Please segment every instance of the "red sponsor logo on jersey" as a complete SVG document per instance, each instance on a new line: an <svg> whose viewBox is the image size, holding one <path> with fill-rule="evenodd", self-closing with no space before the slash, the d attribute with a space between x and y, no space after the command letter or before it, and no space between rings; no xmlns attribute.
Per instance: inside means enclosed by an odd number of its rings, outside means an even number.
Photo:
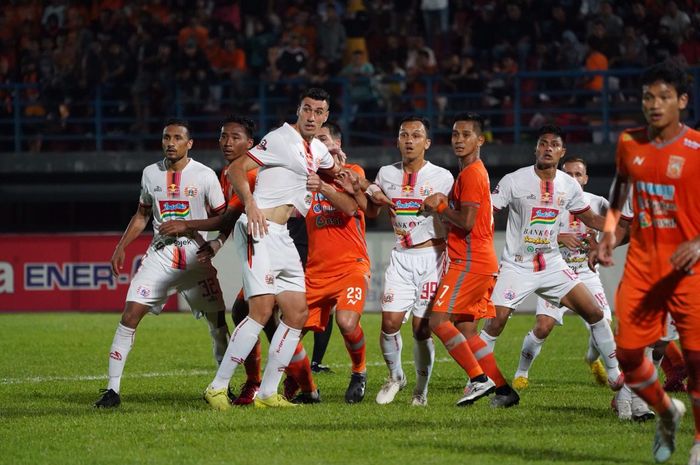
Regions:
<svg viewBox="0 0 700 465"><path fill-rule="evenodd" d="M116 351L112 351L110 354L110 358L114 359L115 360L120 361L122 360L122 356L120 352Z"/></svg>
<svg viewBox="0 0 700 465"><path fill-rule="evenodd" d="M534 207L531 212L530 226L537 224L552 225L556 224L557 219L559 212L559 210L553 208L539 207Z"/></svg>

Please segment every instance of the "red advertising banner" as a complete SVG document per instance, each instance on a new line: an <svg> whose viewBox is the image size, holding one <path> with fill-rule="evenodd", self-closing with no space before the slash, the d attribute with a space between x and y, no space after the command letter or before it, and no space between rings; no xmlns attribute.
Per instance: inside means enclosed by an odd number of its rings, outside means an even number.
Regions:
<svg viewBox="0 0 700 465"><path fill-rule="evenodd" d="M150 243L152 235L144 235L133 241L127 248L122 274L117 278L112 275L110 261L114 248L121 236L116 234L30 234L26 235L0 235L0 312L35 311L122 311L130 281ZM177 307L177 298L173 295L164 309L173 309Z"/></svg>

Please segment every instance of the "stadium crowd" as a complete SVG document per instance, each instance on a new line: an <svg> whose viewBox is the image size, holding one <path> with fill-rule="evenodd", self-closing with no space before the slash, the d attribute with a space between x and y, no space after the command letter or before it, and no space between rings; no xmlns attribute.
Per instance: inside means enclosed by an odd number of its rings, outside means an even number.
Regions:
<svg viewBox="0 0 700 465"><path fill-rule="evenodd" d="M195 0L126 1L122 0L12 0L0 10L0 118L10 118L15 108L13 82L31 85L21 89L21 115L30 120L27 130L65 132L69 117L93 117L94 106L88 104L100 92L108 116L125 117L132 125L121 130L149 132L148 119L173 114L175 102L182 106L179 113L190 116L200 114L223 115L232 110L255 115L260 85L266 85L267 96L281 99L281 108L294 101L300 89L310 84L331 90L335 105L351 105L351 112L420 112L426 108L427 87L431 87L439 112L510 107L513 96L513 76L520 70L537 71L560 70L567 71L641 68L672 56L690 66L700 64L700 4L691 0L673 2L572 0L568 1L329 0L245 1ZM588 99L603 88L603 78L593 76L577 79L566 76L522 83L546 99L578 104L566 92L548 96L548 88L580 89ZM393 126L394 121L358 118L353 127ZM341 96L342 79L347 80L345 101Z"/></svg>

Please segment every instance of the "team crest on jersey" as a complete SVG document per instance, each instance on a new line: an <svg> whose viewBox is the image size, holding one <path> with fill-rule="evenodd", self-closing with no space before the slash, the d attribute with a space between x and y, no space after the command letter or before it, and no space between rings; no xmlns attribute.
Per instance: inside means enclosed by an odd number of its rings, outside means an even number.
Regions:
<svg viewBox="0 0 700 465"><path fill-rule="evenodd" d="M561 193L557 193L557 204L559 207L563 207L565 205L566 201L566 197L565 193L559 192Z"/></svg>
<svg viewBox="0 0 700 465"><path fill-rule="evenodd" d="M172 196L176 196L179 195L179 186L176 184L169 184L167 188L168 194Z"/></svg>
<svg viewBox="0 0 700 465"><path fill-rule="evenodd" d="M161 217L163 221L181 219L186 218L190 212L190 208L189 201L160 200L159 205Z"/></svg>
<svg viewBox="0 0 700 465"><path fill-rule="evenodd" d="M322 208L320 204L317 203L313 205L313 212L318 214L322 212Z"/></svg>
<svg viewBox="0 0 700 465"><path fill-rule="evenodd" d="M511 289L506 289L503 294L505 299L510 301L511 300L515 299L516 295L515 291Z"/></svg>
<svg viewBox="0 0 700 465"><path fill-rule="evenodd" d="M639 214L639 219L640 227L642 228L646 228L650 226L651 226L651 219L649 214L645 211L641 211Z"/></svg>
<svg viewBox="0 0 700 465"><path fill-rule="evenodd" d="M557 218L559 212L557 209L542 207L534 207L531 212L530 226L539 224L546 225L552 225L556 224Z"/></svg>
<svg viewBox="0 0 700 465"><path fill-rule="evenodd" d="M419 194L424 197L426 197L432 194L434 190L433 187L426 183L427 184L425 184L419 188Z"/></svg>
<svg viewBox="0 0 700 465"><path fill-rule="evenodd" d="M493 189L492 194L499 194L500 184L497 184L495 188Z"/></svg>
<svg viewBox="0 0 700 465"><path fill-rule="evenodd" d="M266 284L269 285L273 285L274 283L274 277L271 273L267 273L264 278Z"/></svg>
<svg viewBox="0 0 700 465"><path fill-rule="evenodd" d="M304 204L308 207L310 207L312 202L312 195L309 193L307 193L304 199Z"/></svg>
<svg viewBox="0 0 700 465"><path fill-rule="evenodd" d="M668 164L666 172L666 176L673 179L677 179L681 177L683 166L685 162L685 158L680 156L670 155Z"/></svg>
<svg viewBox="0 0 700 465"><path fill-rule="evenodd" d="M198 192L198 191L197 187L193 186L186 186L184 189L184 194L185 196L193 198L197 196Z"/></svg>
<svg viewBox="0 0 700 465"><path fill-rule="evenodd" d="M266 139L262 139L259 143L256 148L260 150L266 151L267 150L266 145L267 144Z"/></svg>

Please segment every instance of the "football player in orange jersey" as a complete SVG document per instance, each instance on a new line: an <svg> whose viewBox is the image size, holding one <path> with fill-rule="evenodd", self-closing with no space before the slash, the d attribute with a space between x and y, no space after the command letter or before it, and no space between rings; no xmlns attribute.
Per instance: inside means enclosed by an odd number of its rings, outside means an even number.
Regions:
<svg viewBox="0 0 700 465"><path fill-rule="evenodd" d="M691 451L689 464L700 465L700 298L696 290L700 284L700 183L700 133L681 123L681 114L688 104L686 71L671 61L650 67L642 74L642 109L647 123L645 127L624 131L618 141L616 157L617 170L611 193L610 206L598 251L598 261L605 266L612 265L612 250L616 242L615 229L630 188L634 188L633 206L634 220L630 234L630 243L622 279L616 295L616 312L618 319L616 334L618 359L630 387L658 413L656 431L652 452L657 463L667 461L675 449L675 437L686 408L680 400L670 398L659 383L653 364L644 355L645 347L654 343L663 335L666 314L670 313L676 322L688 372L688 390L695 420L695 441Z"/></svg>
<svg viewBox="0 0 700 465"><path fill-rule="evenodd" d="M440 338L450 354L464 370L470 379L463 397L457 401L457 406L466 406L494 391L496 395L490 404L495 407L510 407L519 403L519 396L508 384L498 368L492 351L483 350L487 345L477 334L478 319L495 317L495 309L490 299L498 267L493 240L493 221L488 173L480 157L480 149L485 140L483 134L483 118L474 112L456 115L453 126L451 141L453 151L459 162L460 170L449 199L444 194L436 193L425 199L421 209L426 212L433 212L451 225L447 240L450 263L447 271L440 281L429 318L431 330Z"/></svg>

